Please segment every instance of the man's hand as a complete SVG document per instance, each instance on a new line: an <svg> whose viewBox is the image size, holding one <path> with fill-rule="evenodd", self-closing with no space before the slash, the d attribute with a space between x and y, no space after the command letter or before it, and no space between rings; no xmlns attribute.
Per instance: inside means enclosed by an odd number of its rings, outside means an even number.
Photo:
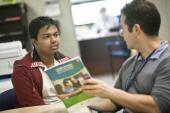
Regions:
<svg viewBox="0 0 170 113"><path fill-rule="evenodd" d="M114 90L114 88L108 85L102 81L90 78L90 79L85 80L84 83L83 87L83 91L88 94L94 96L99 96L104 98L108 98L110 93Z"/></svg>

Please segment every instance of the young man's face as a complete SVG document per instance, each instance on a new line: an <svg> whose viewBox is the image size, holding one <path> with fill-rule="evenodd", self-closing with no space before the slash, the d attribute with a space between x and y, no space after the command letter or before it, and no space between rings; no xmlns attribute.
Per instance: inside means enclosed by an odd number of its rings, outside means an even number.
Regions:
<svg viewBox="0 0 170 113"><path fill-rule="evenodd" d="M45 26L40 29L37 37L37 41L36 39L33 39L33 43L36 49L39 53L47 56L54 55L54 53L58 51L60 42L59 33L58 28L57 30L56 26L52 25L50 26Z"/></svg>
<svg viewBox="0 0 170 113"><path fill-rule="evenodd" d="M125 16L121 16L121 26L122 28L121 35L124 39L126 43L128 48L131 49L133 49L134 42L133 41L134 38L133 31L131 32L129 32L127 24L125 24Z"/></svg>

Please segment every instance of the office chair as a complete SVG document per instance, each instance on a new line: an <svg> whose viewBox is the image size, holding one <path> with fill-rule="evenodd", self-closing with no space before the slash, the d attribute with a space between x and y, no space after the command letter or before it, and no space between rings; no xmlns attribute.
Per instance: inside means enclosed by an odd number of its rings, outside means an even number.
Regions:
<svg viewBox="0 0 170 113"><path fill-rule="evenodd" d="M125 42L120 38L122 37L115 37L115 39L113 40L106 41L106 43L105 43L108 49L110 58L111 60L111 67L113 72L115 72L119 71L120 68L122 64L130 55L130 50L128 50L126 45Z"/></svg>
<svg viewBox="0 0 170 113"><path fill-rule="evenodd" d="M0 94L0 111L5 110L12 109L16 107L16 98L15 94L14 89L10 89L6 91L5 91Z"/></svg>

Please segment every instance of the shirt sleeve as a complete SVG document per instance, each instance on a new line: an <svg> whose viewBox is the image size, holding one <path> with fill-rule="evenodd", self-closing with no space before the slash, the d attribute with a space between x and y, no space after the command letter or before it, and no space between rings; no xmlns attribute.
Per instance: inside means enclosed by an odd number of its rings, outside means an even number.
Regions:
<svg viewBox="0 0 170 113"><path fill-rule="evenodd" d="M114 86L114 87L118 89L122 89L122 85L121 74L121 70L123 69L120 69L120 72L119 72L117 80ZM117 111L121 110L123 107L122 106L117 104L113 102L115 105L117 109Z"/></svg>
<svg viewBox="0 0 170 113"><path fill-rule="evenodd" d="M153 88L151 94L158 105L162 113L168 113L170 110L170 58L169 58L165 60L161 63L160 64L157 68L157 71L155 72L156 76L154 86L153 84Z"/></svg>

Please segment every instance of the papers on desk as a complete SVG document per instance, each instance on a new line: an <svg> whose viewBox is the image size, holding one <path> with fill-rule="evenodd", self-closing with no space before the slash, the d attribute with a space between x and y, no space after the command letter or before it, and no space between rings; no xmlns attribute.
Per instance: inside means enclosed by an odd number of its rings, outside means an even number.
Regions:
<svg viewBox="0 0 170 113"><path fill-rule="evenodd" d="M24 49L22 49L22 43L19 41L14 41L12 42L0 43L0 76L3 75L7 75L12 73L13 69L13 65L14 61L21 58L26 54L26 50Z"/></svg>
<svg viewBox="0 0 170 113"><path fill-rule="evenodd" d="M13 88L12 81L11 83L11 78L7 78L5 79L0 79L0 93L4 92L5 91Z"/></svg>

